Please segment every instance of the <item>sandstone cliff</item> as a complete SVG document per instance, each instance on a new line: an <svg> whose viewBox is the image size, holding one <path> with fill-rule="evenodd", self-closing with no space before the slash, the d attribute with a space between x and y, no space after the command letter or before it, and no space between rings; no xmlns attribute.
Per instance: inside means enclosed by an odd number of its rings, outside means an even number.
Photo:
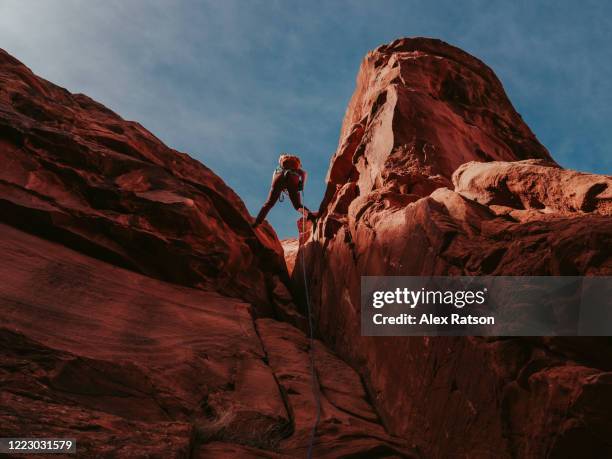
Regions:
<svg viewBox="0 0 612 459"><path fill-rule="evenodd" d="M67 437L76 439L80 457L137 458L304 457L316 413L308 359L308 341L302 331L277 318L300 320L285 284L287 274L279 242L269 226L252 233L248 212L240 199L214 173L188 156L170 149L137 123L126 121L85 95L73 94L38 77L11 56L0 50L0 150L3 166L0 172L0 250L3 254L0 275L0 437ZM319 342L315 347L322 415L314 454L318 457L412 456L404 440L390 436L382 426L357 373Z"/></svg>
<svg viewBox="0 0 612 459"><path fill-rule="evenodd" d="M8 54L0 51L0 151L4 162L0 178L0 245L6 261L0 267L0 436L76 436L82 455L101 457L303 457L316 413L307 350L303 317L295 310L279 242L269 226L253 233L244 203L211 171L190 157L167 147L137 123L127 121L84 95L72 94L36 76ZM494 457L575 457L611 455L612 342L608 339L361 338L359 330L359 279L362 274L608 274L612 272L611 178L561 169L516 113L492 71L474 57L435 39L402 39L371 52L364 61L329 170L320 221L288 249L296 292L306 268L319 339L315 349L322 413L314 457Z"/></svg>
<svg viewBox="0 0 612 459"><path fill-rule="evenodd" d="M169 148L136 122L126 121L102 105L81 94L73 94L36 76L17 60L0 50L0 145L5 162L0 174L1 221L55 241L99 259L155 278L183 285L211 289L242 298L263 308L271 303L271 294L283 269L282 250L273 231L268 227L259 232L259 239L251 230L248 212L239 197L213 172L187 155Z"/></svg>
<svg viewBox="0 0 612 459"><path fill-rule="evenodd" d="M337 150L331 160L318 224L304 233L293 274L297 290L303 289L302 270L306 269L318 335L360 372L389 432L413 441L426 457L575 457L612 455L612 417L607 406L612 399L612 341L608 338L498 339L438 337L426 338L369 338L360 336L360 275L612 275L612 178L564 170L558 166L515 111L494 73L475 57L436 39L400 39L370 52L361 65L354 94L347 109Z"/></svg>

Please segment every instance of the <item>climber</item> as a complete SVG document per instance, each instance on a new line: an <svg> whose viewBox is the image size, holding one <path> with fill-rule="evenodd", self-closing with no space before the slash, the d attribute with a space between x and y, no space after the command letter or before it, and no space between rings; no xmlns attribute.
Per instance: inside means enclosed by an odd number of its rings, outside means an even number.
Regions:
<svg viewBox="0 0 612 459"><path fill-rule="evenodd" d="M255 221L252 225L254 228L261 224L270 210L280 198L282 193L286 191L294 207L298 211L305 212L308 219L313 221L316 220L316 214L312 212L302 204L300 194L303 189L306 180L307 174L301 167L301 162L300 158L294 155L282 153L279 158L279 165L275 170L272 179L271 187L266 201L257 216Z"/></svg>

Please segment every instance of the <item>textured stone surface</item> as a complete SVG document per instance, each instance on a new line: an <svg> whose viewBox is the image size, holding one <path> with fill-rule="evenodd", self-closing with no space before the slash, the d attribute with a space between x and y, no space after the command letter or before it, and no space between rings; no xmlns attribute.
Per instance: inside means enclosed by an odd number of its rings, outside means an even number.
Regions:
<svg viewBox="0 0 612 459"><path fill-rule="evenodd" d="M299 248L299 242L298 238L290 238L281 241L287 266L287 269L290 275L293 273L293 269L295 264L295 259L297 255Z"/></svg>
<svg viewBox="0 0 612 459"><path fill-rule="evenodd" d="M556 218L561 215L597 215L612 216L612 177L566 170L539 160L526 160L513 162L467 163L458 168L453 176L455 191L468 198L489 207L497 214L507 214L518 220Z"/></svg>
<svg viewBox="0 0 612 459"><path fill-rule="evenodd" d="M364 59L344 121L339 146L330 163L326 193L320 209L321 218L299 251L304 251L311 298L319 336L360 372L389 432L415 442L426 457L574 457L596 452L603 456L612 454L612 417L603 404L611 397L612 343L609 338L499 339L438 337L424 338L369 338L360 336L360 275L612 275L612 218L610 214L610 177L566 171L558 167L512 107L494 73L474 57L435 39L402 39L369 53ZM297 254L293 276L297 290L303 288L301 255Z"/></svg>
<svg viewBox="0 0 612 459"><path fill-rule="evenodd" d="M248 457L290 458L305 454L315 415L307 338L291 322L304 329L304 318L295 310L279 241L268 225L252 233L249 216L240 199L210 170L183 154L171 150L136 123L126 121L85 96L72 94L39 78L6 53L0 51L0 151L4 162L0 175L0 251L3 255L0 271L0 437L73 437L81 457L125 458ZM317 457L414 457L403 439L391 437L383 428L358 374L318 341L316 367L320 382L321 418L315 445Z"/></svg>
<svg viewBox="0 0 612 459"><path fill-rule="evenodd" d="M378 415L372 408L358 374L319 342L315 342L315 370L319 385L317 389L321 413L320 421L317 428L318 439L313 453L314 457L336 458L341 457L413 457L401 439L390 437L379 423ZM293 435L280 443L280 449L289 453L290 457L305 457L308 440L316 413L316 406L311 379L311 373L308 352L308 340L300 331L283 323L267 319L258 319L257 325L269 362L293 415Z"/></svg>
<svg viewBox="0 0 612 459"><path fill-rule="evenodd" d="M0 306L3 318L2 333L4 339L2 365L2 387L4 397L22 396L22 403L2 406L14 412L15 424L9 433L3 412L3 436L30 431L29 424L35 418L23 412L29 399L47 402L46 419L38 420L40 433L46 428L57 434L70 431L70 422L61 415L66 410L71 410L101 436L113 434L96 417L125 424L122 434L127 444L131 441L127 421L138 424L138 429L156 431L168 422L184 424L187 434L183 441L188 443L192 424L222 437L238 431L243 442L274 443L286 434L291 422L272 372L264 362L265 353L255 328L248 304L218 294L172 285L92 259L55 244L2 225L0 229L0 242L5 261L0 268Z"/></svg>
<svg viewBox="0 0 612 459"><path fill-rule="evenodd" d="M97 457L189 457L225 457L249 454L273 457L294 457L305 453L315 412L309 365L307 339L301 331L288 324L270 319L253 319L249 304L210 292L170 284L119 268L7 226L0 224L0 250L5 255L0 270L0 315L0 434L4 437L18 436L77 437L80 452ZM382 427L357 373L318 342L316 367L321 386L322 420L317 433L317 457L334 457L380 451L411 457L403 440L389 436Z"/></svg>
<svg viewBox="0 0 612 459"><path fill-rule="evenodd" d="M105 261L170 282L216 290L245 299L261 308L270 304L269 290L271 278L283 269L281 246L271 228L265 225L255 234L249 226L251 219L241 199L210 170L187 155L171 149L136 122L127 121L83 94L73 94L36 76L24 65L0 49L0 150L4 159L0 174L0 220L46 238L54 240Z"/></svg>
<svg viewBox="0 0 612 459"><path fill-rule="evenodd" d="M0 279L0 436L74 436L87 457L303 457L316 413L304 319L295 308L278 239L267 225L253 233L249 216L240 199L206 167L166 146L138 124L126 121L86 96L72 94L38 77L6 53L0 52L0 151L4 160L0 175L0 250L3 254ZM331 162L319 222L300 230L299 242L289 242L296 292L305 267L319 336L315 344L315 365L322 409L314 457L542 457L601 457L611 456L612 344L609 338L361 338L359 328L359 281L361 274L612 274L609 177L561 170L513 109L495 75L477 59L437 40L404 38L366 55L344 122L339 147Z"/></svg>
<svg viewBox="0 0 612 459"><path fill-rule="evenodd" d="M461 165L469 161L510 161L533 158L541 158L552 162L550 156L513 108L495 74L479 60L459 49L437 40L419 38L399 40L368 53L361 65L356 86L343 122L338 149L332 158L327 176L327 189L321 208L331 222L335 213L340 218L357 193L363 196L375 189L400 194L405 202L424 196L440 186L451 186L451 174Z"/></svg>

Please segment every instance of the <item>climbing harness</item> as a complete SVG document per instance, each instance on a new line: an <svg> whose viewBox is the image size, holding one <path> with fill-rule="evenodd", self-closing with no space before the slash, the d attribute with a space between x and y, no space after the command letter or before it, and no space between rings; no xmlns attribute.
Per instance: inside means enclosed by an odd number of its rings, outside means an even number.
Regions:
<svg viewBox="0 0 612 459"><path fill-rule="evenodd" d="M286 169L279 166L275 169L275 174L281 174L284 178L288 175L296 175L299 179L298 187L298 191L302 192L302 202L303 200L303 183L302 176L296 171L292 169ZM283 202L288 193L286 189L283 189L279 197L278 202Z"/></svg>
<svg viewBox="0 0 612 459"><path fill-rule="evenodd" d="M287 169L283 168L279 165L275 170L275 174L282 174L285 179L287 175L294 175L298 177L299 179L298 187L298 191L303 191L303 183L302 176L294 169Z"/></svg>
<svg viewBox="0 0 612 459"><path fill-rule="evenodd" d="M311 307L309 299L309 294L307 280L305 258L305 251L301 249L302 255L302 267L306 302L309 326L309 343L310 365L312 385L316 406L316 415L314 424L313 424L308 447L307 458L312 459L312 455L316 437L316 431L320 420L321 408L318 378L317 378L315 366L314 343L314 333ZM306 227L306 213L303 206L302 208L302 232L304 232ZM305 202L303 189L300 189L302 204Z"/></svg>

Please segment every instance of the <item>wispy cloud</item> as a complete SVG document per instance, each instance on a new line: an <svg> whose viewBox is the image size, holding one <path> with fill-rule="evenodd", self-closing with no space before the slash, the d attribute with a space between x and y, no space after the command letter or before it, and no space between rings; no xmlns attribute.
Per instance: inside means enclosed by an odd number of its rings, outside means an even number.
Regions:
<svg viewBox="0 0 612 459"><path fill-rule="evenodd" d="M606 2L558 2L526 3L470 1L407 2L315 1L213 1L109 0L102 2L27 0L3 0L0 4L0 44L42 76L75 92L84 92L128 118L138 120L171 146L189 153L213 169L240 194L253 214L264 199L278 151L292 150L304 155L311 179L307 201L315 208L321 197L328 160L337 143L341 119L352 91L359 62L366 51L402 35L437 36L463 48L489 63L501 78L515 105L544 144L563 165L574 168L610 173L612 95L610 48L612 41L612 7ZM295 235L295 214L288 204L275 207L269 218L283 237Z"/></svg>

